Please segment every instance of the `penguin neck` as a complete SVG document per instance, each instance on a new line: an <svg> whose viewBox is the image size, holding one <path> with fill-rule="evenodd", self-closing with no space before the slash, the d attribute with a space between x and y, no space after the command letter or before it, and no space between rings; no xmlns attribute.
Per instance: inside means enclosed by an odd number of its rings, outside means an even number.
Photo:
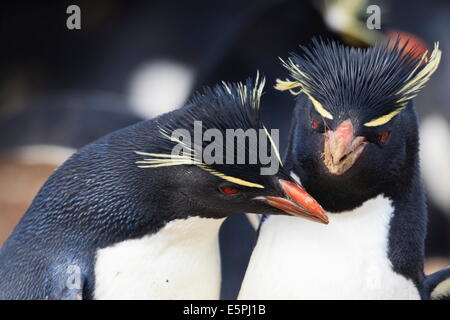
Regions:
<svg viewBox="0 0 450 320"><path fill-rule="evenodd" d="M95 268L95 291L94 295L96 299L218 299L220 291L220 255L218 243L218 235L219 229L224 219L218 219L192 217L185 219L177 219L169 222L156 233L137 239L126 240L105 248L98 250Z"/></svg>

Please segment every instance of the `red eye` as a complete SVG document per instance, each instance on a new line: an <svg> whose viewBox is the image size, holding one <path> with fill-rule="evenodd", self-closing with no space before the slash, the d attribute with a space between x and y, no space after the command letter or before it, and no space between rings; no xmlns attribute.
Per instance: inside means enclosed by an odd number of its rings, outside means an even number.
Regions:
<svg viewBox="0 0 450 320"><path fill-rule="evenodd" d="M220 190L225 194L229 194L229 195L238 193L239 191L235 189L227 187L221 187Z"/></svg>
<svg viewBox="0 0 450 320"><path fill-rule="evenodd" d="M379 136L379 140L382 142L386 141L390 134L390 132L389 131L385 131L384 133Z"/></svg>
<svg viewBox="0 0 450 320"><path fill-rule="evenodd" d="M315 119L312 124L313 128L318 128L319 124Z"/></svg>

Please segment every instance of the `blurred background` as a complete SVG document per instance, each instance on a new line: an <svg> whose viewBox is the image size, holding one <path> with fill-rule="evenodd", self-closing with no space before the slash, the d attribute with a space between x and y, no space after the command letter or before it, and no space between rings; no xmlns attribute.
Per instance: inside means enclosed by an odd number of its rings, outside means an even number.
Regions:
<svg viewBox="0 0 450 320"><path fill-rule="evenodd" d="M308 44L313 37L333 39L358 47L366 47L399 34L402 40L408 39L422 48L431 48L434 41L439 41L443 52L440 68L416 100L421 126L421 156L423 176L427 189L430 215L426 251L427 256L426 273L434 271L450 263L450 2L445 0L421 1L357 1L353 0L317 1L284 0L226 1L203 0L165 1L86 0L82 1L19 1L0 4L0 246L12 230L45 180L76 149L109 132L182 106L194 90L223 81L241 81L261 70L267 78L268 86L263 98L263 117L268 127L280 129L280 150L286 146L293 101L289 95L269 89L276 79L288 76L278 61L278 57L286 57L290 51L300 52L298 46ZM221 230L221 245L223 260L223 280L222 297L231 299L236 296L254 241L254 229L246 217L241 214L228 219ZM81 9L81 29L68 30L66 23L71 14L65 11L73 3ZM367 13L368 5L378 5L381 13L381 29L369 30L365 23L373 12Z"/></svg>

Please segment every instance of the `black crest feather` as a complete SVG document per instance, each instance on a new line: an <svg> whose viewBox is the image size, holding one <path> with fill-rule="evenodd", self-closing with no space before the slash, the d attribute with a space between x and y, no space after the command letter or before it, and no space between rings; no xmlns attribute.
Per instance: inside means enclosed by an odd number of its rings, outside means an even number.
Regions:
<svg viewBox="0 0 450 320"><path fill-rule="evenodd" d="M369 121L404 108L407 102L416 96L418 92L426 83L439 64L441 54L437 44L429 59L425 55L420 59L414 58L415 48L407 49L407 43L400 47L398 39L394 44L388 43L365 49L348 47L333 41L329 42L314 39L312 48L302 46L303 55L292 53L287 61L283 61L284 66L290 71L290 75L294 81L278 81L276 88L280 90L286 90L298 87L304 92L318 101L326 110L335 115L350 109L358 111L363 121Z"/></svg>
<svg viewBox="0 0 450 320"><path fill-rule="evenodd" d="M264 187L259 183L254 183L244 179L255 179L255 172L259 172L261 165L258 161L251 163L249 159L258 159L260 140L256 131L256 140L252 143L248 140L234 147L243 146L244 155L247 162L243 163L238 160L235 150L228 150L228 144L224 143L221 147L222 158L220 163L207 164L198 156L208 145L210 141L201 141L201 145L196 145L192 138L187 144L181 139L173 138L173 132L180 129L185 130L188 136L195 138L195 130L194 123L200 120L202 125L201 130L202 134L209 129L219 130L225 140L227 130L244 130L253 129L257 130L262 129L265 133L266 145L270 154L274 153L281 164L278 150L270 135L260 120L260 101L266 80L257 74L255 80L248 78L245 83L224 83L211 88L206 88L200 92L196 93L186 106L176 111L163 115L156 120L160 135L156 137L158 145L158 153L136 152L148 158L136 162L140 167L145 168L180 165L195 165L210 173L232 182L252 187ZM174 148L178 145L184 145L187 152L183 151L178 154L173 154ZM230 154L234 157L230 164L227 160Z"/></svg>

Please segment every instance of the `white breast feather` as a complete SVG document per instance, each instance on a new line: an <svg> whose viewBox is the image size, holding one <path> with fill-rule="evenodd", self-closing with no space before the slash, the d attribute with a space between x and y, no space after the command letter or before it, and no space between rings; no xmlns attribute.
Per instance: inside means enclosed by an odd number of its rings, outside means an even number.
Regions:
<svg viewBox="0 0 450 320"><path fill-rule="evenodd" d="M324 225L289 216L272 216L263 224L256 247L252 255L239 296L240 299L419 299L419 293L413 282L394 272L387 256L389 223L393 212L392 201L380 196L366 202L360 207L352 211L339 214L329 214L330 225Z"/></svg>
<svg viewBox="0 0 450 320"><path fill-rule="evenodd" d="M94 295L96 299L219 299L221 277L220 272L220 257L218 243L218 231L224 219L210 219L193 217L185 220L175 220L170 222L161 230L155 234L138 239L124 241L98 251L95 268L95 291Z"/></svg>

